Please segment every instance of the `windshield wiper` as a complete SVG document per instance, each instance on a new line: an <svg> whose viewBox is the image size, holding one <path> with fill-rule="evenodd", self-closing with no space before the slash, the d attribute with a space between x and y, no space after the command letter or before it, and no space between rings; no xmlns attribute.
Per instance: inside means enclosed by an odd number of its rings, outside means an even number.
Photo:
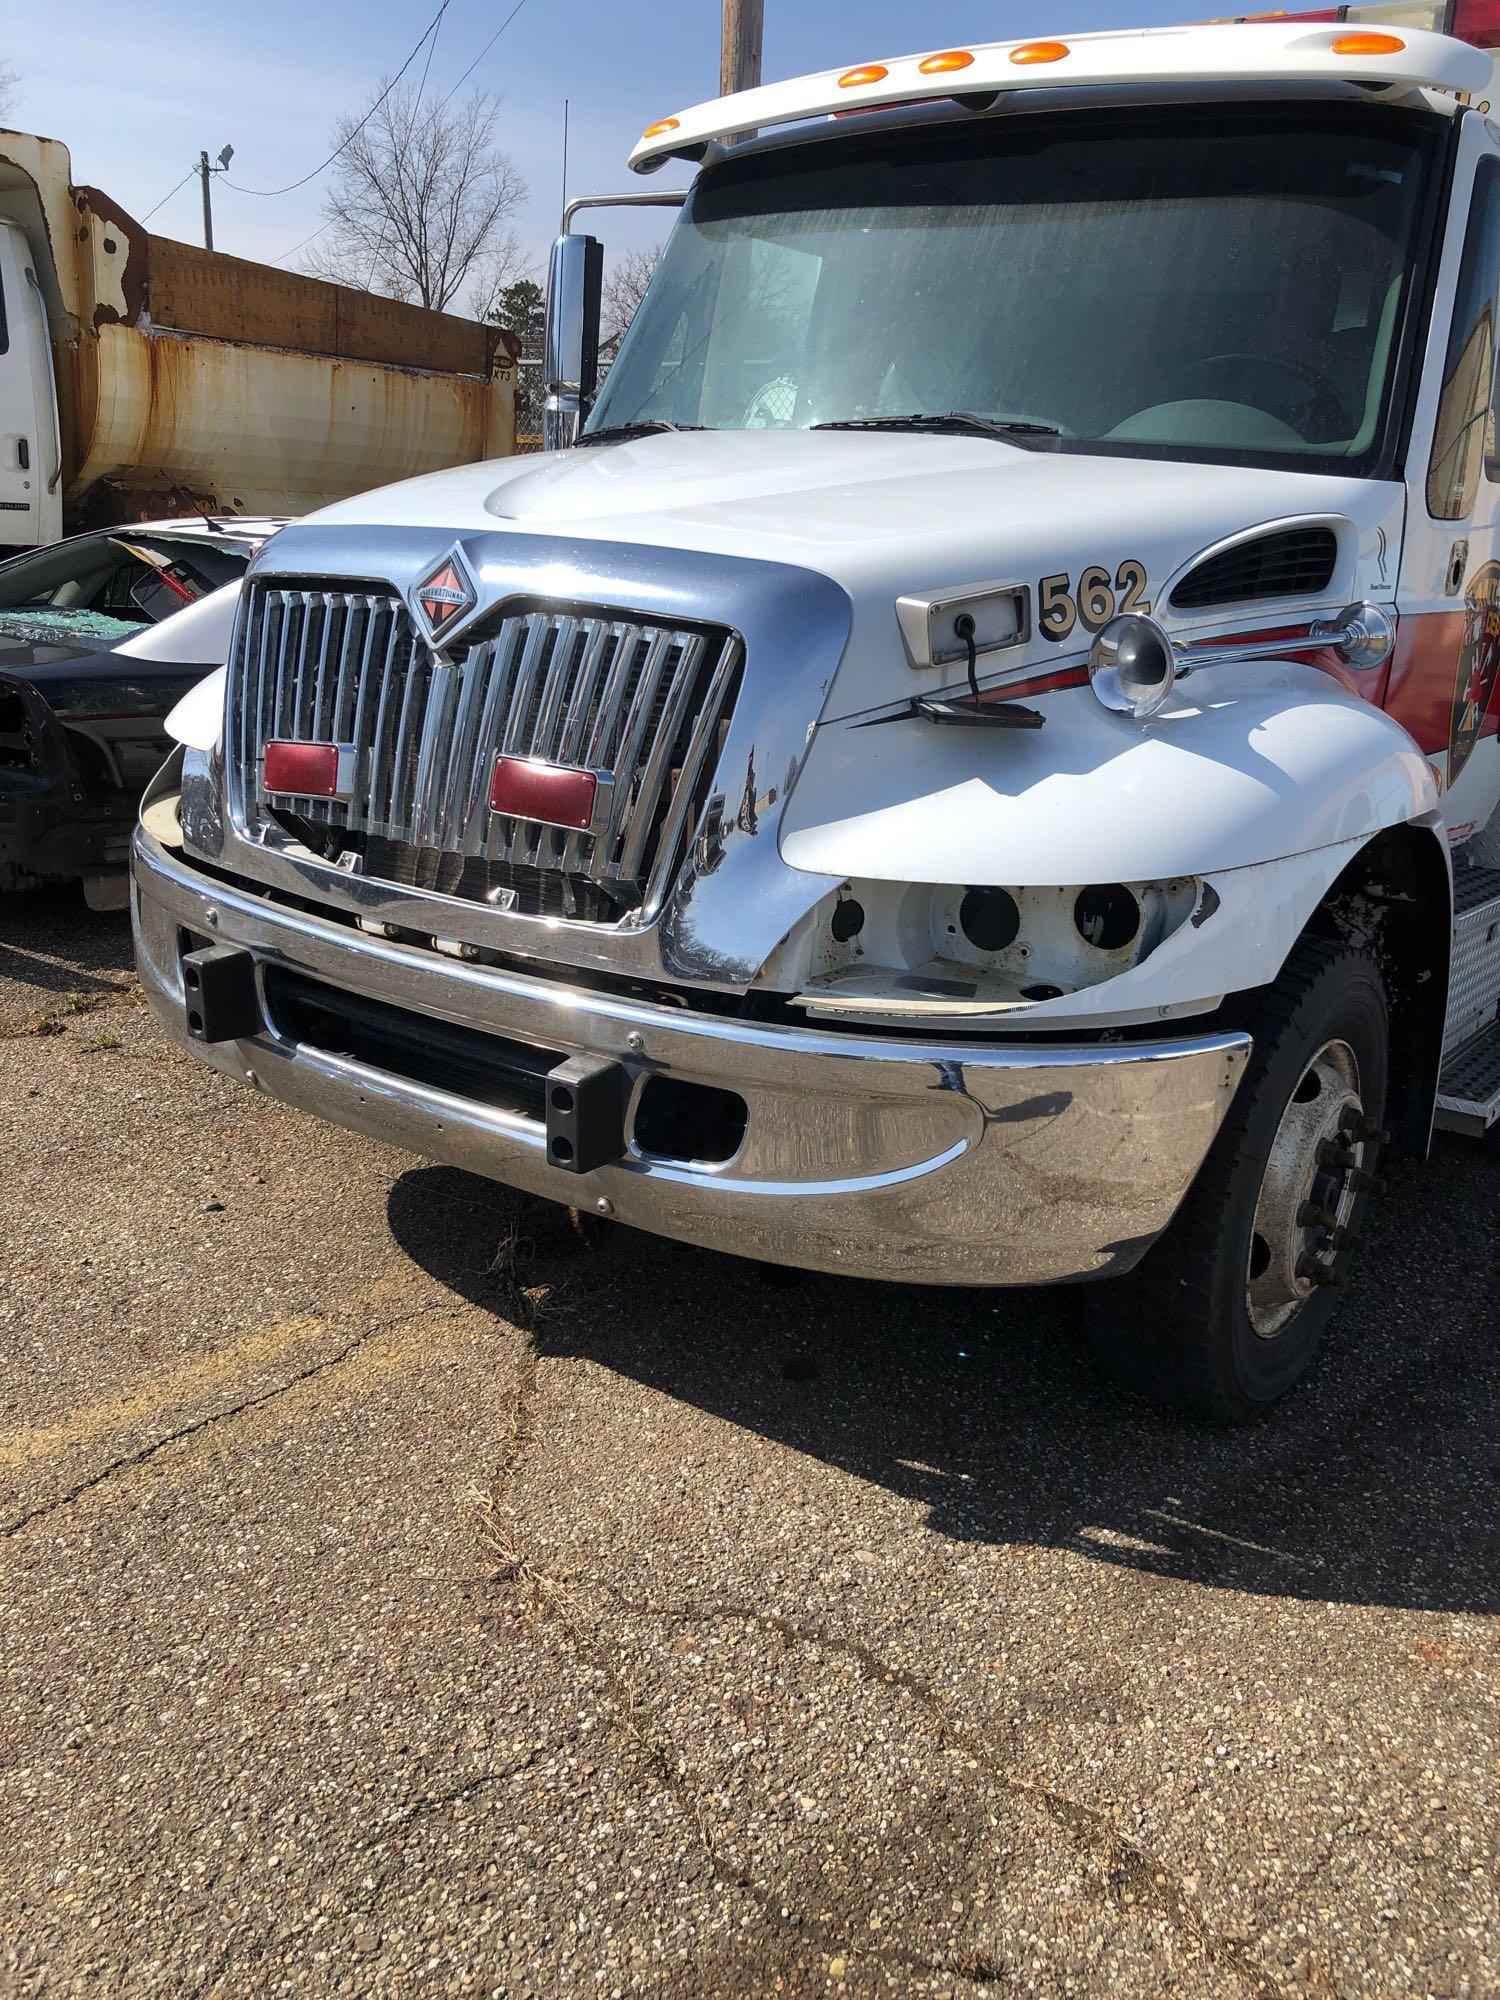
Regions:
<svg viewBox="0 0 1500 2000"><path fill-rule="evenodd" d="M992 437L1030 449L1046 448L1045 441L1059 439L1064 435L1058 426L1028 419L990 418L967 412L954 411L943 413L921 413L836 420L815 424L813 430L918 432Z"/></svg>
<svg viewBox="0 0 1500 2000"><path fill-rule="evenodd" d="M660 433L695 431L703 431L713 427L699 424L683 424L665 420L650 419L604 427L581 434L575 442L579 446L623 442Z"/></svg>

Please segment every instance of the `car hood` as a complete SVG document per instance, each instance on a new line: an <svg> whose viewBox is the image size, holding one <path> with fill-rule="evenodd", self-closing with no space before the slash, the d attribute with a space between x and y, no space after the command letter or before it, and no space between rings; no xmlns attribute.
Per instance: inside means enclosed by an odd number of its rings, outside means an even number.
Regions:
<svg viewBox="0 0 1500 2000"><path fill-rule="evenodd" d="M1334 593L1391 596L1400 534L1401 488L1393 483L1259 468L1029 450L996 440L927 434L781 431L661 434L623 443L473 465L388 487L324 509L308 523L426 527L468 536L478 530L540 534L715 553L814 568L842 586L854 607L851 639L827 715L858 712L907 698L919 685L905 657L894 612L897 597L993 582L1039 583L1098 566L1114 578L1123 562L1139 563L1147 573L1146 601L1157 604L1176 577L1202 550L1257 525L1308 515L1338 516L1348 523ZM1006 658L1007 669L1059 664L1061 650L1039 628L1028 647Z"/></svg>
<svg viewBox="0 0 1500 2000"><path fill-rule="evenodd" d="M117 648L91 649L47 639L28 640L5 629L11 614L0 614L0 677L32 687L59 719L70 723L103 719L159 719L210 667L205 665L175 666L136 660Z"/></svg>

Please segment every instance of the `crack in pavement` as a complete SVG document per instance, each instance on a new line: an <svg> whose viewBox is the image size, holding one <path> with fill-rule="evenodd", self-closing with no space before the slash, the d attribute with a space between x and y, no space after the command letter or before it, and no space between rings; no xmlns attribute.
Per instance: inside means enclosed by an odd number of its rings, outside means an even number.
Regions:
<svg viewBox="0 0 1500 2000"><path fill-rule="evenodd" d="M170 1446L268 1404L318 1376L341 1365L374 1338L441 1308L450 1301L440 1296L360 1330L333 1353L311 1363L288 1378L266 1390L224 1408L210 1412L134 1450L116 1458L56 1496L25 1511L0 1526L0 1538L11 1539L38 1520L64 1509L95 1489L146 1464Z"/></svg>
<svg viewBox="0 0 1500 2000"><path fill-rule="evenodd" d="M819 1919L788 1914L782 1894L754 1877L747 1864L727 1852L716 1839L701 1792L707 1787L694 1781L680 1753L650 1725L650 1710L607 1650L594 1639L568 1601L586 1589L630 1616L667 1623L734 1622L775 1633L788 1647L816 1646L849 1660L868 1682L899 1688L919 1705L933 1724L937 1741L961 1752L1007 1793L1035 1804L1068 1830L1082 1854L1093 1853L1133 1894L1137 1904L1157 1909L1198 1944L1209 1958L1223 1960L1260 1995L1287 2000L1248 1942L1216 1932L1195 1909L1184 1890L1144 1848L1126 1838L1097 1810L1005 1768L978 1735L954 1725L933 1688L917 1674L886 1662L859 1638L807 1626L752 1605L703 1601L665 1607L630 1600L603 1579L552 1576L524 1555L518 1519L507 1499L536 1440L537 1353L530 1339L513 1394L509 1440L486 1493L478 1497L481 1537L496 1560L495 1581L518 1584L562 1633L574 1654L602 1677L616 1721L635 1744L658 1784L688 1812L710 1867L719 1879L750 1897L770 1923L837 1956L858 1955L928 1974L1010 1986L1012 1982L997 1962L932 1957L888 1942L874 1950L852 1946L844 1932L833 1933Z"/></svg>
<svg viewBox="0 0 1500 2000"><path fill-rule="evenodd" d="M629 1738L653 1787L674 1800L690 1822L711 1873L722 1884L746 1894L771 1926L819 1949L828 1957L852 1955L844 1931L834 1931L818 1919L790 1912L785 1895L755 1878L747 1865L726 1850L716 1837L703 1794L706 1787L693 1779L680 1755L650 1725L650 1708L604 1648L594 1642L566 1602L571 1587L531 1565L497 1522L491 1522L487 1538L500 1562L496 1579L514 1582L531 1596L541 1615L560 1629L575 1660L592 1669L605 1684L599 1707L613 1711L614 1724ZM1004 1977L999 1968L985 1965L982 1974L890 1944L864 1955L924 1973L983 1978L993 1985Z"/></svg>
<svg viewBox="0 0 1500 2000"><path fill-rule="evenodd" d="M442 1810L503 1781L520 1776L539 1761L544 1746L534 1746L508 1764L479 1772L456 1786L417 1795L351 1841L349 1854L364 1857L359 1865L367 1869L383 1867L377 1858L390 1848L400 1862L405 1834L420 1838L422 1823ZM195 1991L214 1994L228 1989L215 1985L215 1977L224 1977L237 1949L250 1958L264 1959L272 1949L251 1927L249 1919L216 1934L216 1942ZM363 1883L359 1893L338 1894L338 1908L333 1914L339 1922L355 1926L380 1912L389 1887L383 1876L372 1888ZM185 1832L179 1845L188 1848L196 1835L214 1822L206 1819ZM561 1734L556 1745L562 1748L578 1740L583 1732L576 1730ZM271 1990L264 1981L250 1990ZM236 1990L246 1990L242 1980Z"/></svg>
<svg viewBox="0 0 1500 2000"><path fill-rule="evenodd" d="M389 1817L374 1828L362 1844L366 1847L375 1846L393 1835L410 1830L432 1815L477 1793L497 1782L520 1775L536 1763L539 1752L533 1749L510 1764L480 1772L459 1784L442 1791L421 1794L401 1806L392 1808Z"/></svg>
<svg viewBox="0 0 1500 2000"><path fill-rule="evenodd" d="M792 1620L747 1604L697 1602L674 1608L631 1601L600 1580L595 1587L627 1614L666 1623L738 1623L775 1633L789 1646L815 1646L850 1660L868 1681L900 1688L921 1706L932 1723L939 1744L947 1744L983 1768L1006 1793L1038 1804L1074 1835L1083 1850L1103 1848L1103 1860L1121 1873L1139 1903L1154 1906L1194 1937L1212 1957L1217 1953L1269 1995L1277 1992L1263 1968L1253 1962L1250 1945L1212 1930L1203 1920L1179 1885L1158 1880L1165 1868L1144 1848L1122 1835L1102 1812L1036 1781L1023 1778L1001 1764L981 1738L951 1721L937 1693L918 1675L884 1661L861 1640L822 1628L800 1626Z"/></svg>

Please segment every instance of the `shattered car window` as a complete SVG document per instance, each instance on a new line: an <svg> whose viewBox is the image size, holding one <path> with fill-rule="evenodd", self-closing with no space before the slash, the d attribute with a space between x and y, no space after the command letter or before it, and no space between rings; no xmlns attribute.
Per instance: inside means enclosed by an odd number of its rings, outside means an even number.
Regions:
<svg viewBox="0 0 1500 2000"><path fill-rule="evenodd" d="M105 534L82 536L0 563L0 630L49 643L108 647L242 576L256 544L234 537L206 539L124 529Z"/></svg>
<svg viewBox="0 0 1500 2000"><path fill-rule="evenodd" d="M111 647L139 632L142 626L140 615L128 618L90 610L44 607L18 607L13 609L0 609L0 635L23 636L32 642L93 650Z"/></svg>

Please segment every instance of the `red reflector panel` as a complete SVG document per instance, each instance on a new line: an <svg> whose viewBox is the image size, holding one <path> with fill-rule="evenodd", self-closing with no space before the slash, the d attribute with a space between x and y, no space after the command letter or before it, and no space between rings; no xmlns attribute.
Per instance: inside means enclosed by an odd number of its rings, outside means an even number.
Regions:
<svg viewBox="0 0 1500 2000"><path fill-rule="evenodd" d="M510 816L585 832L592 824L597 786L593 773L540 761L501 756L497 761L491 791L491 808Z"/></svg>
<svg viewBox="0 0 1500 2000"><path fill-rule="evenodd" d="M267 744L264 755L263 780L266 792L325 798L347 797L350 792L352 753L338 745L308 742L272 741Z"/></svg>

